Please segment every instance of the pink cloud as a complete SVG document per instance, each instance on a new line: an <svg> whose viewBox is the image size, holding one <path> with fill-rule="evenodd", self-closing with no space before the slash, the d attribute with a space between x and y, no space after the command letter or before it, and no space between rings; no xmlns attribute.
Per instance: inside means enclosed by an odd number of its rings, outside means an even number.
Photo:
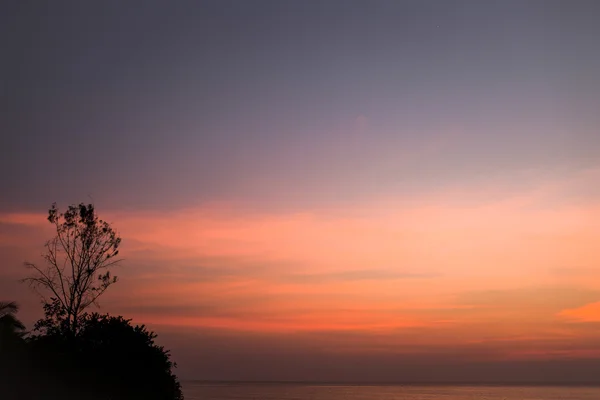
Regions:
<svg viewBox="0 0 600 400"><path fill-rule="evenodd" d="M600 322L600 301L588 304L581 307L570 309L564 310L559 313L559 316L571 321L576 322Z"/></svg>

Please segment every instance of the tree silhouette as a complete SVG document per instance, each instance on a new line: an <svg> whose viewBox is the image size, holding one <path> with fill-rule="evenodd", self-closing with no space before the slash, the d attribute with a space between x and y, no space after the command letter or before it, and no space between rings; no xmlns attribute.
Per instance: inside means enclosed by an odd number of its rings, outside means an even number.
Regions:
<svg viewBox="0 0 600 400"><path fill-rule="evenodd" d="M42 297L45 316L35 324L34 334L30 335L23 342L22 351L0 364L0 399L7 393L15 394L10 399L21 399L158 400L183 400L181 385L172 371L175 365L170 359L169 351L154 343L156 334L147 330L144 326L133 326L128 319L86 311L118 278L110 276L110 268L119 262L117 258L121 239L108 223L99 219L93 205L72 205L62 214L53 203L48 214L48 220L56 228L56 235L44 245L43 265L24 263L33 273L25 279ZM6 307L14 315L16 305ZM6 379L2 382L2 371L6 371Z"/></svg>
<svg viewBox="0 0 600 400"><path fill-rule="evenodd" d="M30 342L36 354L43 354L45 369L53 374L53 381L80 393L87 393L93 387L93 394L104 399L183 400L180 384L171 370L176 366L170 359L169 351L154 343L156 334L147 330L144 326L133 326L127 318L91 313L82 317L78 334L73 340L68 340L58 331L50 331L43 335L33 336Z"/></svg>
<svg viewBox="0 0 600 400"><path fill-rule="evenodd" d="M48 221L55 226L56 236L45 243L45 251L43 255L44 265L40 266L29 262L24 263L32 271L32 275L23 280L31 285L41 296L45 306L53 309L63 331L71 336L75 336L78 332L80 320L89 306L95 304L97 300L113 283L117 282L117 277L110 274L110 267L115 266L120 260L114 258L118 255L121 239L108 222L99 219L92 204L71 205L64 213L59 212L55 202L48 212ZM49 292L49 298L43 292Z"/></svg>
<svg viewBox="0 0 600 400"><path fill-rule="evenodd" d="M15 380L21 375L24 358L24 351L25 342L23 338L25 329L25 325L15 316L18 311L18 305L14 302L0 302L0 398L9 400L13 398L11 395L16 395L23 397L26 393L21 388L14 384Z"/></svg>
<svg viewBox="0 0 600 400"><path fill-rule="evenodd" d="M21 321L17 319L16 314L18 311L18 305L14 302L0 302L0 351L3 350L9 346L13 347L15 342L21 339L24 333L25 327Z"/></svg>

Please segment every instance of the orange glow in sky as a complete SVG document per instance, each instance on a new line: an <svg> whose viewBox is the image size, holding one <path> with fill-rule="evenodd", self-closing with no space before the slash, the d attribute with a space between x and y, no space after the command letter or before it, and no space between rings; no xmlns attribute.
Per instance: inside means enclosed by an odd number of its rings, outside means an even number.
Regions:
<svg viewBox="0 0 600 400"><path fill-rule="evenodd" d="M124 265L115 271L122 279L102 300L105 307L150 324L178 327L203 327L242 332L294 334L300 332L356 332L358 337L330 344L331 351L381 348L385 349L430 346L476 345L502 349L494 357L538 357L544 354L594 354L588 323L600 321L600 272L594 268L600 260L597 239L600 235L600 203L576 204L558 201L573 182L550 182L534 188L486 199L484 190L442 192L420 199L386 199L325 215L318 212L265 214L245 214L228 205L163 213L133 213L109 212L108 218L124 237ZM49 233L42 214L5 214L0 221ZM398 332L418 331L418 334L397 337ZM25 237L13 237L11 242L23 244ZM28 239L28 246L42 243Z"/></svg>

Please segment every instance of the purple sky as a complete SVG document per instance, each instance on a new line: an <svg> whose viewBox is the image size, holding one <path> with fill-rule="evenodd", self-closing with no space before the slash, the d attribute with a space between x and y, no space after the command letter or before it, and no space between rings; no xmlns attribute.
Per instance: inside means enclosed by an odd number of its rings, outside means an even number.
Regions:
<svg viewBox="0 0 600 400"><path fill-rule="evenodd" d="M48 198L65 201L90 195L98 202L120 207L153 208L190 206L212 201L245 199L246 205L267 210L327 206L343 198L350 202L371 195L396 195L459 182L473 184L509 176L519 169L542 169L559 174L598 163L599 52L596 47L598 6L594 1L449 1L245 2L241 1L109 2L94 5L60 1L44 6L28 1L11 1L3 6L2 45L4 49L2 104L6 117L2 119L2 200L3 209L45 207ZM415 155L437 140L448 146L443 158L436 154Z"/></svg>

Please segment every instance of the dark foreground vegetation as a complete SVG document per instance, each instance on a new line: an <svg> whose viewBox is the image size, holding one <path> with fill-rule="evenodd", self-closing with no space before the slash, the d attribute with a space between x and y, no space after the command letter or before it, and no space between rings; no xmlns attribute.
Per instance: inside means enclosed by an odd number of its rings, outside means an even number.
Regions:
<svg viewBox="0 0 600 400"><path fill-rule="evenodd" d="M76 336L69 336L56 325L42 334L34 334L25 338L18 335L1 338L0 357L1 361L0 398L9 400L20 399L140 399L172 400L182 399L180 385L172 371L173 365L166 350L154 343L155 335L142 326L134 326L125 318L93 313L81 317L81 327Z"/></svg>
<svg viewBox="0 0 600 400"><path fill-rule="evenodd" d="M24 280L41 294L44 306L44 318L36 323L32 332L27 332L17 317L18 306L14 303L0 303L0 400L80 399L99 400L143 399L148 400L183 400L180 384L172 371L175 366L168 351L154 342L156 334L119 316L86 311L110 285L118 281L108 269L119 262L116 258L121 240L109 225L98 218L92 205L71 205L65 213L59 213L55 205L50 209L48 220L58 228L56 237L47 242L43 265L25 264L34 272Z"/></svg>

